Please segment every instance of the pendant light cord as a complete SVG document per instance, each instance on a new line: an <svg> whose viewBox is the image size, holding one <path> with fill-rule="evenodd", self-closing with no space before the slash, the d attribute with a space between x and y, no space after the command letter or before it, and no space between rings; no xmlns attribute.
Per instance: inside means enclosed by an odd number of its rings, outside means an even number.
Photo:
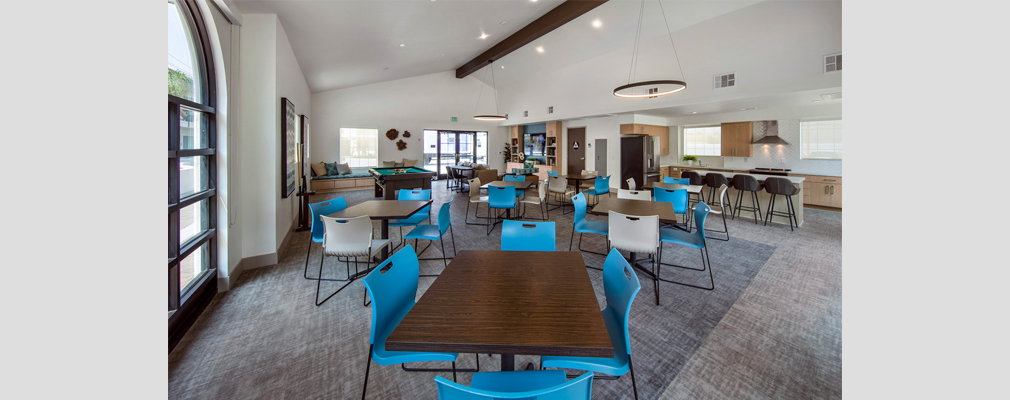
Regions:
<svg viewBox="0 0 1010 400"><path fill-rule="evenodd" d="M493 60L489 62L488 68L491 69L492 79L492 85L494 93L495 109L495 115L501 115L499 112L497 104L497 89L494 76L493 67L492 69L493 64Z"/></svg>
<svg viewBox="0 0 1010 400"><path fill-rule="evenodd" d="M672 36L666 15L661 0L657 0L659 3L665 24L668 32L668 36L670 39L671 45L673 48L674 53L678 64L678 68L682 78L686 80L686 77L683 72Z"/></svg>
<svg viewBox="0 0 1010 400"><path fill-rule="evenodd" d="M477 103L475 107L474 115L478 115L477 110L479 106L479 102L482 95L482 91L485 84L486 84L486 80L487 70L489 69L490 65L489 63L489 67L485 69L485 73L482 79L482 83L478 98Z"/></svg>
<svg viewBox="0 0 1010 400"><path fill-rule="evenodd" d="M638 23L638 27L636 33L635 43L633 47L633 50L631 66L629 73L628 85L632 82L636 68L636 66L640 44L640 39L643 16L644 16L644 0L641 1L640 8L640 13Z"/></svg>

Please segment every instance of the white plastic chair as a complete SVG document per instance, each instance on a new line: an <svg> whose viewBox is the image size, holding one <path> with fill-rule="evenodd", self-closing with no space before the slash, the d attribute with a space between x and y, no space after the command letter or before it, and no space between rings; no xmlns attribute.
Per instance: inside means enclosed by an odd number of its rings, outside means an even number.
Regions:
<svg viewBox="0 0 1010 400"><path fill-rule="evenodd" d="M709 229L704 230L715 233L724 233L726 238L713 237L705 236L709 239L724 241L729 241L728 227L725 219L726 213L733 214L732 208L726 201L726 194L728 189L727 185L723 184L718 188L719 192L719 201L718 205L714 204L710 205L710 213L720 215L722 219L724 227L723 231L720 231ZM693 206L689 208L694 211L696 207Z"/></svg>
<svg viewBox="0 0 1010 400"><path fill-rule="evenodd" d="M350 258L354 257L356 274L358 270L358 257L366 257L366 268L370 263L372 257L380 253L382 249L390 244L390 239L373 239L373 230L371 221L368 216L362 216L350 218L333 218L320 215L324 226L323 249L323 256L320 261L319 277L322 278L322 272L323 262L326 256L337 257L339 262L340 257L344 257L347 264L347 272L350 277L349 266ZM318 298L322 279L317 282L316 301L316 306L320 305L354 281L349 282L320 302Z"/></svg>
<svg viewBox="0 0 1010 400"><path fill-rule="evenodd" d="M471 225L485 225L487 224L469 223L468 219L470 203L475 205L475 218L485 219L490 218L490 214L486 217L479 217L478 212L480 203L487 205L488 203L488 195L480 196L480 187L482 183L479 178L474 178L469 180L469 200L467 204L467 210L465 216L465 223Z"/></svg>
<svg viewBox="0 0 1010 400"><path fill-rule="evenodd" d="M651 193L649 191L645 191L618 189L618 199L629 199L651 201L652 199Z"/></svg>
<svg viewBox="0 0 1010 400"><path fill-rule="evenodd" d="M637 187L636 182L634 178L628 178L626 181L630 190L633 190L631 191L637 190Z"/></svg>
<svg viewBox="0 0 1010 400"><path fill-rule="evenodd" d="M540 184L538 188L538 196L533 198L525 197L519 202L524 204L522 214L525 218L525 204L532 204L538 206L540 209L543 221L547 221L548 212L546 208L546 202L547 186L549 185Z"/></svg>
<svg viewBox="0 0 1010 400"><path fill-rule="evenodd" d="M660 249L660 231L658 215L644 216L634 216L610 211L608 217L608 232L609 250L614 248L638 254L649 254L653 255L652 259L654 287L657 305L659 304L659 289L657 275L657 261Z"/></svg>
<svg viewBox="0 0 1010 400"><path fill-rule="evenodd" d="M581 190L592 189L596 187L594 181L581 181L580 184ZM598 171L582 170L581 173L583 175L598 176Z"/></svg>
<svg viewBox="0 0 1010 400"><path fill-rule="evenodd" d="M555 209L561 207L564 215L563 207L567 205L571 205L571 203L565 203L564 199L575 193L569 189L566 181L567 180L559 176L549 176L548 187L549 192L559 198L559 207L555 207Z"/></svg>

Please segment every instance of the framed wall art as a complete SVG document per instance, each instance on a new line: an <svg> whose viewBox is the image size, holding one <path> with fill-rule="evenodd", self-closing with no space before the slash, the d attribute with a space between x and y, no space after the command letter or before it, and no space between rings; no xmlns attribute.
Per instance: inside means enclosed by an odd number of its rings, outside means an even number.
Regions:
<svg viewBox="0 0 1010 400"><path fill-rule="evenodd" d="M297 116L292 102L286 98L281 98L281 161L281 181L282 187L281 192L282 198L287 198L293 193L297 185L298 165L296 141L297 143L297 133L296 126Z"/></svg>

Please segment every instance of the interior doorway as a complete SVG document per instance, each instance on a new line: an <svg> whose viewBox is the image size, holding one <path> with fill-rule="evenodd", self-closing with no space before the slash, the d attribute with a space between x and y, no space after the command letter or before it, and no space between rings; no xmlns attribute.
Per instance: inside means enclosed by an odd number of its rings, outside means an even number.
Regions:
<svg viewBox="0 0 1010 400"><path fill-rule="evenodd" d="M462 161L488 164L488 133L484 131L477 132L469 131L423 130L424 141L423 145L424 169L438 173L438 179L444 179L446 175L446 166L454 165Z"/></svg>
<svg viewBox="0 0 1010 400"><path fill-rule="evenodd" d="M567 170L569 174L576 174L585 169L585 127L579 128L567 128L567 157L568 161L567 166Z"/></svg>
<svg viewBox="0 0 1010 400"><path fill-rule="evenodd" d="M607 176L607 139L596 139L594 145L594 167L599 176Z"/></svg>

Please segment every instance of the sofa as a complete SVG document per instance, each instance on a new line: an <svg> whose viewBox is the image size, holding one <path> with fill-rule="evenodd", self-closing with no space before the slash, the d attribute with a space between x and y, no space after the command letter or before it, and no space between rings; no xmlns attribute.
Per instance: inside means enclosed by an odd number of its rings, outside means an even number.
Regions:
<svg viewBox="0 0 1010 400"><path fill-rule="evenodd" d="M535 160L528 160L523 163L523 168L513 168L512 171L513 174L522 175L530 175L539 172L539 168L535 167Z"/></svg>

